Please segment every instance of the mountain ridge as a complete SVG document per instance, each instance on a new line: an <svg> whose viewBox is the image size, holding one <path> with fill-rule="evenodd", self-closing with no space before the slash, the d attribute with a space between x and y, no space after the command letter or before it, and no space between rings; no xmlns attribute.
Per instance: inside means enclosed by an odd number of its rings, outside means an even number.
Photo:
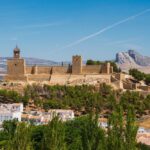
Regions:
<svg viewBox="0 0 150 150"><path fill-rule="evenodd" d="M116 62L118 66L122 69L122 71L128 72L128 70L132 68L136 68L143 72L148 73L150 73L150 57L148 56L144 56L137 52L138 51L133 50L129 50L125 52L120 52L116 54Z"/></svg>

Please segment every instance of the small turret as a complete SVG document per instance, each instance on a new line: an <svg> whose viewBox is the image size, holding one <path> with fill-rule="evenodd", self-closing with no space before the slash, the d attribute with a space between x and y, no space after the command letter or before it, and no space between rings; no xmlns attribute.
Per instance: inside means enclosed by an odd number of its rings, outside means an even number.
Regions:
<svg viewBox="0 0 150 150"><path fill-rule="evenodd" d="M14 50L14 57L15 59L19 59L20 57L20 50L16 45L16 48Z"/></svg>
<svg viewBox="0 0 150 150"><path fill-rule="evenodd" d="M72 74L81 74L82 72L82 57L78 55L74 56L72 58Z"/></svg>

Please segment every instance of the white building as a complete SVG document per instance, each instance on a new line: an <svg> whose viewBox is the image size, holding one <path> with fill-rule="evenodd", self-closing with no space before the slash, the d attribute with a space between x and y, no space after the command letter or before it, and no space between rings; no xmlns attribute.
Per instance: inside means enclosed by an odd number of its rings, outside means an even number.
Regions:
<svg viewBox="0 0 150 150"><path fill-rule="evenodd" d="M108 123L106 122L99 122L98 126L104 129L108 128Z"/></svg>
<svg viewBox="0 0 150 150"><path fill-rule="evenodd" d="M15 103L11 104L0 104L0 124L4 123L2 122L6 120L10 120L17 119L19 121L21 121L21 115L23 111L23 104L21 103Z"/></svg>
<svg viewBox="0 0 150 150"><path fill-rule="evenodd" d="M74 111L72 110L56 109L51 109L47 112L33 111L26 112L23 114L22 115L22 121L29 122L35 124L35 125L46 124L50 121L56 116L58 116L62 121L66 121L74 119Z"/></svg>
<svg viewBox="0 0 150 150"><path fill-rule="evenodd" d="M72 110L56 109L50 109L48 112L50 113L52 118L55 116L58 116L62 121L66 121L74 119L74 111Z"/></svg>

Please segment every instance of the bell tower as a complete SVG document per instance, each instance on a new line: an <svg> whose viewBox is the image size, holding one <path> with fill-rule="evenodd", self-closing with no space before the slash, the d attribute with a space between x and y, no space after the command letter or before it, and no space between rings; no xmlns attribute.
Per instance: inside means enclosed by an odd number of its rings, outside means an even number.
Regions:
<svg viewBox="0 0 150 150"><path fill-rule="evenodd" d="M15 59L19 59L20 57L20 50L16 44L16 48L14 48L14 57Z"/></svg>
<svg viewBox="0 0 150 150"><path fill-rule="evenodd" d="M13 53L13 57L12 59L8 59L7 62L7 75L5 76L5 80L11 81L10 80L16 81L15 80L27 81L26 70L26 64L24 59L22 58L20 58L20 50L16 45L16 48L14 48Z"/></svg>

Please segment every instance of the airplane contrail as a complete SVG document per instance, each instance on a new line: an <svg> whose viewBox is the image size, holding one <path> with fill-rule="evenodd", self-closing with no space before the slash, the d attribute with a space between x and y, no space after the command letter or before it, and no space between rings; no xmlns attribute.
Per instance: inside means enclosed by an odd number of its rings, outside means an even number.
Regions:
<svg viewBox="0 0 150 150"><path fill-rule="evenodd" d="M69 44L64 47L63 46L63 50L65 48L71 47L83 42L96 36L101 34L102 33L107 31L119 25L131 20L135 19L135 18L140 16L150 11L150 9L147 9L141 12L131 16L127 18L117 22L102 29L97 32L94 33L86 36L76 41Z"/></svg>

